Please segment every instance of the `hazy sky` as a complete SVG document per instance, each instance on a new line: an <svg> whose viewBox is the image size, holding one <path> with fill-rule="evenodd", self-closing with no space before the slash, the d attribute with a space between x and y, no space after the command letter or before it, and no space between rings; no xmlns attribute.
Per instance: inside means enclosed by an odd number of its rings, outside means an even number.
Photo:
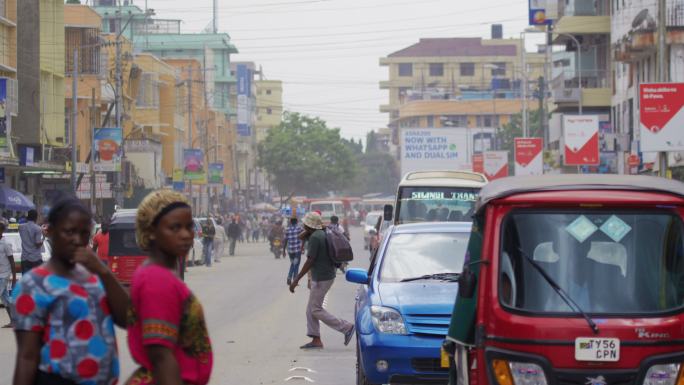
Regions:
<svg viewBox="0 0 684 385"><path fill-rule="evenodd" d="M323 118L333 127L340 127L344 137L364 138L367 131L387 126L388 116L379 112L379 105L387 103L387 92L379 89L379 82L388 78L387 67L379 67L379 58L417 42L420 37L489 37L491 23L504 24L504 37L517 37L526 26L527 0L521 0L223 0L219 0L219 30L229 34L240 52L231 60L252 61L263 67L266 78L284 80L284 103L287 110L298 111ZM176 18L184 20L182 32L200 32L211 23L212 15L212 0L147 0L148 6L154 9L158 18ZM144 8L146 0L134 0L134 4ZM534 42L531 34L528 49Z"/></svg>

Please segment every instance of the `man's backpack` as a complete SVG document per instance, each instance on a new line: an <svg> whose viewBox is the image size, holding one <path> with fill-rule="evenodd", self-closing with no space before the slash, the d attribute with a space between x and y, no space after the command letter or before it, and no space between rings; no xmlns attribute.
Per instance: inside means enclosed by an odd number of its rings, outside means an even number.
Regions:
<svg viewBox="0 0 684 385"><path fill-rule="evenodd" d="M347 263L353 260L353 253L351 245L349 241L342 232L329 228L325 229L328 254L335 265Z"/></svg>

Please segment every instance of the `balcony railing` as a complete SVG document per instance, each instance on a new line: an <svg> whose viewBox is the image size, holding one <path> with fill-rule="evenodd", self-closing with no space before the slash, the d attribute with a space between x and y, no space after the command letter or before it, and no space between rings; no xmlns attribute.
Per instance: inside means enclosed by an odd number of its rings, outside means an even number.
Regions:
<svg viewBox="0 0 684 385"><path fill-rule="evenodd" d="M570 0L560 9L561 15L566 16L609 16L610 12L609 5L609 1L583 0ZM562 5L565 2L561 2Z"/></svg>
<svg viewBox="0 0 684 385"><path fill-rule="evenodd" d="M180 26L181 22L180 20L164 19L149 19L137 21L133 24L133 30L135 35L158 34L180 34Z"/></svg>
<svg viewBox="0 0 684 385"><path fill-rule="evenodd" d="M668 5L666 13L666 25L669 27L684 27L684 0L668 0Z"/></svg>
<svg viewBox="0 0 684 385"><path fill-rule="evenodd" d="M78 50L79 55L78 70L79 74L92 75L100 75L102 71L101 64L101 51L99 45L100 41L99 36L99 31L94 28L76 28L66 27L65 32L66 44L65 55L66 65L65 70L69 76L73 70L73 53L75 49Z"/></svg>
<svg viewBox="0 0 684 385"><path fill-rule="evenodd" d="M605 70L581 70L581 81L583 90L584 89L609 88L611 85L610 80L611 80L609 72ZM579 88L580 77L576 70L564 70L553 79L552 85L554 89L574 89Z"/></svg>

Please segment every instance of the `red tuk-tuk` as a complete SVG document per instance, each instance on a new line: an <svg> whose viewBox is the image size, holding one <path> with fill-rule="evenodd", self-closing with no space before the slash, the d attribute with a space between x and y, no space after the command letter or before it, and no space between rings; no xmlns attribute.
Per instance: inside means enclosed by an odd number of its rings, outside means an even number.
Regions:
<svg viewBox="0 0 684 385"><path fill-rule="evenodd" d="M128 209L115 212L112 218L109 231L110 241L108 263L110 269L115 276L122 284L128 285L131 283L135 270L147 259L147 254L137 245L135 225L136 213L136 209L126 210Z"/></svg>
<svg viewBox="0 0 684 385"><path fill-rule="evenodd" d="M480 192L463 274L447 340L444 345L443 364L451 366L451 384L468 385L683 385L684 378L684 184L666 179L642 176L592 175L553 176L505 178L491 182Z"/></svg>

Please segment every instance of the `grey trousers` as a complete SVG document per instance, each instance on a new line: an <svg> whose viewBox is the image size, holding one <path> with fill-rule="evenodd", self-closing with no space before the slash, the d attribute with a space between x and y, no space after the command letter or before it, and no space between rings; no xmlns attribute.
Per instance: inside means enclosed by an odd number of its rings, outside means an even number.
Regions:
<svg viewBox="0 0 684 385"><path fill-rule="evenodd" d="M307 319L307 336L312 338L316 337L320 337L320 321L329 327L342 333L348 332L354 325L345 320L336 317L324 309L323 303L328 292L334 283L334 279L326 281L312 281L306 315Z"/></svg>

